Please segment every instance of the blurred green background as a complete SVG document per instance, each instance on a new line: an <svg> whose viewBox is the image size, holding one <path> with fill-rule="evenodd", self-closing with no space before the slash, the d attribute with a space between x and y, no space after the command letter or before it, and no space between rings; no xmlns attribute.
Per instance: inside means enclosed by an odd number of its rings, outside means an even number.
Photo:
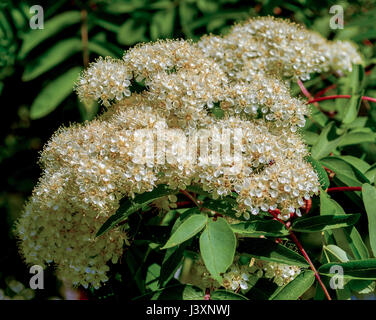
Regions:
<svg viewBox="0 0 376 320"><path fill-rule="evenodd" d="M18 253L12 227L38 179L41 172L37 162L40 151L54 131L63 125L92 119L101 109L96 105L86 106L80 103L71 88L81 69L99 56L122 57L124 50L137 43L166 38L191 38L196 40L205 33L224 34L232 24L252 16L267 15L289 18L319 32L330 39L344 39L356 42L364 56L370 80L366 95L376 96L376 74L372 68L376 62L375 55L376 30L374 26L376 14L374 1L276 0L247 1L243 0L171 0L75 1L58 0L52 1L8 1L0 0L0 102L1 106L0 127L0 168L1 172L0 207L0 300L5 296L16 299L44 299L53 297L70 298L69 294L54 277L53 270L46 270L46 289L33 292L25 289L31 276ZM329 10L332 5L341 5L344 9L344 29L331 30L329 26L330 15ZM42 6L44 17L44 29L31 30L29 23L31 16L30 7L36 4ZM331 78L320 81L320 77L315 77L309 85L314 93L331 84ZM367 152L370 164L376 161L376 152ZM370 115L375 123L376 111L371 105Z"/></svg>

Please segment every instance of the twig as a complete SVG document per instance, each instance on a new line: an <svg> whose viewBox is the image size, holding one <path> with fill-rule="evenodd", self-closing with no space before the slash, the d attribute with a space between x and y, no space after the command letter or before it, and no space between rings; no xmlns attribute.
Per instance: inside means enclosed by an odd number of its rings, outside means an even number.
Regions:
<svg viewBox="0 0 376 320"><path fill-rule="evenodd" d="M351 95L335 95L331 96L319 97L308 101L307 104L309 104L317 102L326 100L339 99L339 98L346 99L350 99L351 97ZM370 101L375 102L376 102L376 98L374 98L366 96L362 96L362 100Z"/></svg>
<svg viewBox="0 0 376 320"><path fill-rule="evenodd" d="M295 234L290 230L290 236L291 238L297 246L310 266L315 275L315 276L323 290L325 295L326 296L328 300L332 300L329 293L326 288L320 277L318 272L313 264L304 248L302 246Z"/></svg>
<svg viewBox="0 0 376 320"><path fill-rule="evenodd" d="M321 90L314 95L315 99L316 98L320 97L328 91L336 88L337 86L337 84L331 84L331 85Z"/></svg>
<svg viewBox="0 0 376 320"><path fill-rule="evenodd" d="M275 219L284 224L289 231L291 239L292 239L310 266L311 270L314 272L315 276L323 290L328 300L332 300L329 293L321 279L319 274L308 255L296 236L291 229L291 226L282 220L277 217L279 213L278 209L274 210L269 210L269 213L271 213Z"/></svg>
<svg viewBox="0 0 376 320"><path fill-rule="evenodd" d="M312 95L310 93L305 87L303 83L300 79L297 79L298 86L299 86L302 92L308 99L308 100L312 100L314 99ZM313 103L315 107L316 107L321 111L319 104L317 102Z"/></svg>
<svg viewBox="0 0 376 320"><path fill-rule="evenodd" d="M180 192L186 195L200 210L201 211L209 211L213 213L214 213L214 218L213 216L214 222L218 217L222 217L224 216L220 213L214 210L209 208L203 207L197 199L188 192L184 190L180 189Z"/></svg>
<svg viewBox="0 0 376 320"><path fill-rule="evenodd" d="M83 63L85 68L87 68L89 64L89 59L88 40L88 34L87 15L87 11L86 9L82 9L81 12L81 36L83 55Z"/></svg>
<svg viewBox="0 0 376 320"><path fill-rule="evenodd" d="M176 202L177 207L179 208L183 207L187 205L190 205L191 203L191 201L179 201L181 202Z"/></svg>
<svg viewBox="0 0 376 320"><path fill-rule="evenodd" d="M204 300L210 300L211 297L210 292L210 288L206 288L204 298Z"/></svg>
<svg viewBox="0 0 376 320"><path fill-rule="evenodd" d="M329 188L325 191L330 192L334 192L351 191L360 191L363 189L360 187L332 187L334 188Z"/></svg>
<svg viewBox="0 0 376 320"><path fill-rule="evenodd" d="M201 206L199 202L188 192L182 189L180 189L180 192L187 196L197 207L201 208Z"/></svg>

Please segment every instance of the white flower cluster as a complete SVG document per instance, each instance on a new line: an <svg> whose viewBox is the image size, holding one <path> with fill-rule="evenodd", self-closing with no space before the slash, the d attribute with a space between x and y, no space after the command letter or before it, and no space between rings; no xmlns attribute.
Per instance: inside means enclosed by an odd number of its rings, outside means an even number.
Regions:
<svg viewBox="0 0 376 320"><path fill-rule="evenodd" d="M232 31L242 36L208 37L197 43L182 40L157 42L139 45L127 52L122 61L113 59L100 59L89 67L78 81L76 89L81 99L88 101L97 99L110 108L92 122L59 129L45 147L40 160L44 172L27 205L17 227L21 251L27 263L44 265L55 262L60 276L76 284L99 286L107 279L108 261L115 263L121 255L127 236L116 227L97 239L95 234L104 222L118 210L120 198L153 190L158 184L166 184L172 189L183 189L192 184L197 184L217 198L236 192L238 205L233 209L246 218L261 211L280 209L282 218L287 219L292 211L300 214L299 207L319 189L318 175L304 159L308 152L296 128L304 126L304 116L308 112L303 102L290 96L288 85L281 77L289 72L300 75L319 70L314 56L321 57L327 50L328 42L316 40L318 36L285 21L263 18L252 20L243 26L236 26ZM241 137L233 138L227 147L232 152L240 146L241 156L230 159L229 164L191 161L194 157L201 158L192 147L200 137L199 130L217 128L219 132L241 130ZM158 156L140 155L137 151L143 144L138 141L140 130L158 133L164 132L159 141L176 157L176 162L160 162ZM176 130L180 130L190 143L173 148ZM308 43L311 36L315 44L302 54L300 34ZM210 137L211 145L222 145L224 138L220 134ZM131 90L132 84L144 82L144 91L136 92ZM252 58L253 49L258 44L261 61ZM225 113L219 120L213 111L219 108ZM266 55L275 41L276 54ZM185 149L190 150L187 156L179 156ZM229 167L238 167L237 171L225 170ZM168 208L163 200L160 206Z"/></svg>
<svg viewBox="0 0 376 320"><path fill-rule="evenodd" d="M301 273L301 269L299 267L273 262L269 262L261 260L255 260L254 264L250 268L250 273L256 273L258 277L264 277L269 279L273 279L273 282L280 286L286 285L288 283Z"/></svg>
<svg viewBox="0 0 376 320"><path fill-rule="evenodd" d="M309 31L300 25L271 17L252 18L246 22L234 26L226 36L205 36L199 41L198 45L206 56L213 58L221 67L231 79L236 80L252 81L254 76L260 73L280 78L286 78L297 77L303 80L309 79L311 73L327 71L331 69L337 71L351 71L352 63L361 64L363 60L352 43L341 41L328 41L317 33Z"/></svg>
<svg viewBox="0 0 376 320"><path fill-rule="evenodd" d="M130 96L131 92L129 88L131 84L132 74L126 66L117 60L108 57L104 59L101 56L91 67L84 71L79 81L79 85L77 88L77 93L82 101L99 100L106 106L110 106L110 102L115 101L119 101L126 97Z"/></svg>
<svg viewBox="0 0 376 320"><path fill-rule="evenodd" d="M221 285L215 280L210 277L210 274L206 268L202 259L200 258L195 261L190 271L190 276L183 282L191 284L203 289L209 288L213 289L217 289L223 286L225 289L234 291L243 290L248 290L256 283L258 279L263 277L271 280L279 286L283 286L287 284L300 274L301 270L299 267L252 258L250 264L239 264L239 256L237 255L234 259L234 263L230 266L228 271L223 274L223 284Z"/></svg>

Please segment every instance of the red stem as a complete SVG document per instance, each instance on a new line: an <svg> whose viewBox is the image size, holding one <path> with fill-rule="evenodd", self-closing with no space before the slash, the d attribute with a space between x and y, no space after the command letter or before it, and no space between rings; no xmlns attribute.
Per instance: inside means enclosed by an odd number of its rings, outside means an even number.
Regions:
<svg viewBox="0 0 376 320"><path fill-rule="evenodd" d="M299 249L310 266L315 275L315 276L324 292L324 293L328 300L332 300L329 293L326 288L320 277L318 272L313 264L305 250L302 246L295 234L290 230L290 235L292 239Z"/></svg>
<svg viewBox="0 0 376 320"><path fill-rule="evenodd" d="M204 300L210 300L211 297L210 293L210 289L208 288L206 288L205 293Z"/></svg>
<svg viewBox="0 0 376 320"><path fill-rule="evenodd" d="M271 213L275 219L285 225L288 230L289 230L291 239L292 239L310 266L315 275L315 276L323 290L328 300L332 300L329 293L321 279L319 274L308 255L296 236L291 229L289 225L277 217L277 215L281 212L277 209L275 210L269 210L269 213Z"/></svg>
<svg viewBox="0 0 376 320"><path fill-rule="evenodd" d="M300 79L297 79L297 83L299 86L303 94L307 97L309 101L314 99L310 93L305 87L303 83ZM315 106L318 108L319 108L319 106L317 102L315 102L314 105Z"/></svg>
<svg viewBox="0 0 376 320"><path fill-rule="evenodd" d="M309 91L306 89L303 83L300 79L297 79L297 82L303 94L310 100L313 98Z"/></svg>
<svg viewBox="0 0 376 320"><path fill-rule="evenodd" d="M176 202L177 207L180 208L184 206L192 204L191 203L191 201L179 201L181 202Z"/></svg>
<svg viewBox="0 0 376 320"><path fill-rule="evenodd" d="M197 200L188 192L182 189L180 189L180 192L187 196L197 207L201 208L201 206Z"/></svg>
<svg viewBox="0 0 376 320"><path fill-rule="evenodd" d="M328 91L332 89L336 88L337 85L335 84L333 84L323 89L316 93L314 97L316 98L320 97Z"/></svg>
<svg viewBox="0 0 376 320"><path fill-rule="evenodd" d="M360 191L363 189L360 187L332 187L334 188L329 188L325 191L330 192L334 192L351 191Z"/></svg>
<svg viewBox="0 0 376 320"><path fill-rule="evenodd" d="M316 102L327 100L338 99L338 98L349 99L351 98L351 95L335 95L331 96L319 97L308 101L307 104L315 103ZM366 96L362 96L362 100L368 100L366 101L376 102L376 98L374 98Z"/></svg>

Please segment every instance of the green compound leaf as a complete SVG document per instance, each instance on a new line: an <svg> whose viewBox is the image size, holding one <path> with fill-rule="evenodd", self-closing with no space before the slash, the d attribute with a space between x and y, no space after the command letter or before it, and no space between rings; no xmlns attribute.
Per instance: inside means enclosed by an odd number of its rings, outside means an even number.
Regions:
<svg viewBox="0 0 376 320"><path fill-rule="evenodd" d="M346 279L372 280L376 280L376 258L371 258L373 259L353 260L348 262L340 263L335 262L326 264L321 266L318 270L319 274L326 275L331 277L337 275L339 274L331 271L331 267L335 266L343 268L343 277Z"/></svg>
<svg viewBox="0 0 376 320"><path fill-rule="evenodd" d="M81 20L81 13L78 11L69 11L60 14L48 20L45 24L43 30L37 29L30 29L30 31L24 35L22 44L21 48L19 52L19 58L24 58L30 51L36 47L45 40L51 37L60 32L65 28L72 25L79 23Z"/></svg>
<svg viewBox="0 0 376 320"><path fill-rule="evenodd" d="M342 215L337 214L333 215L325 215L309 217L305 218L301 218L295 221L292 226L292 231L303 232L316 232L334 229L346 227L353 225L357 222L360 217L360 214L348 214Z"/></svg>
<svg viewBox="0 0 376 320"><path fill-rule="evenodd" d="M309 265L303 256L292 250L284 246L285 245L278 244L271 240L263 239L259 239L247 238L242 245L242 256L254 257L262 260L290 265L293 265L301 267L309 267ZM246 253L243 252L246 251Z"/></svg>
<svg viewBox="0 0 376 320"><path fill-rule="evenodd" d="M249 300L249 299L242 295L234 292L221 289L220 289L213 292L210 297L211 300Z"/></svg>
<svg viewBox="0 0 376 320"><path fill-rule="evenodd" d="M187 218L177 229L171 236L165 245L160 249L165 249L173 247L191 238L201 231L205 226L207 222L208 218L206 215L197 214L193 214L193 215Z"/></svg>
<svg viewBox="0 0 376 320"><path fill-rule="evenodd" d="M243 236L252 237L268 236L273 237L281 237L288 236L289 232L284 225L279 222L275 220L261 220L259 221L253 221L243 222L236 224L231 224L230 227L234 232Z"/></svg>
<svg viewBox="0 0 376 320"><path fill-rule="evenodd" d="M97 237L103 234L109 230L113 228L120 222L127 218L131 214L141 209L148 204L155 200L168 195L177 193L177 191L169 189L167 185L159 185L150 192L146 192L141 194L136 195L133 200L125 197L120 201L120 206L115 214L108 218L98 231L96 235Z"/></svg>
<svg viewBox="0 0 376 320"><path fill-rule="evenodd" d="M301 296L314 284L315 278L313 271L309 270L305 270L299 274L296 278L275 292L270 298L270 300L297 300Z"/></svg>
<svg viewBox="0 0 376 320"><path fill-rule="evenodd" d="M81 71L81 67L76 67L69 70L65 73L52 81L41 91L34 101L31 107L30 114L30 119L36 119L41 118L45 116L51 112L68 96L72 93L72 89Z"/></svg>
<svg viewBox="0 0 376 320"><path fill-rule="evenodd" d="M206 267L211 274L213 278L222 284L222 279L220 274L225 272L233 262L236 244L236 238L232 230L226 220L222 218L218 218L216 221L209 219L207 226L202 233L200 237L200 252Z"/></svg>
<svg viewBox="0 0 376 320"><path fill-rule="evenodd" d="M322 189L326 190L329 187L330 183L327 173L321 164L311 156L307 156L309 157L306 157L306 161L310 163L317 174L319 179L320 184Z"/></svg>
<svg viewBox="0 0 376 320"><path fill-rule="evenodd" d="M363 184L362 187L362 195L365 208L367 213L368 221L368 228L369 232L370 244L374 256L376 256L376 189L375 187L370 185L371 184Z"/></svg>
<svg viewBox="0 0 376 320"><path fill-rule="evenodd" d="M59 42L51 48L46 51L38 58L34 61L27 63L26 67L22 76L22 81L28 81L32 80L47 71L61 63L71 56L77 52L81 51L82 45L80 39L76 38L70 38Z"/></svg>

